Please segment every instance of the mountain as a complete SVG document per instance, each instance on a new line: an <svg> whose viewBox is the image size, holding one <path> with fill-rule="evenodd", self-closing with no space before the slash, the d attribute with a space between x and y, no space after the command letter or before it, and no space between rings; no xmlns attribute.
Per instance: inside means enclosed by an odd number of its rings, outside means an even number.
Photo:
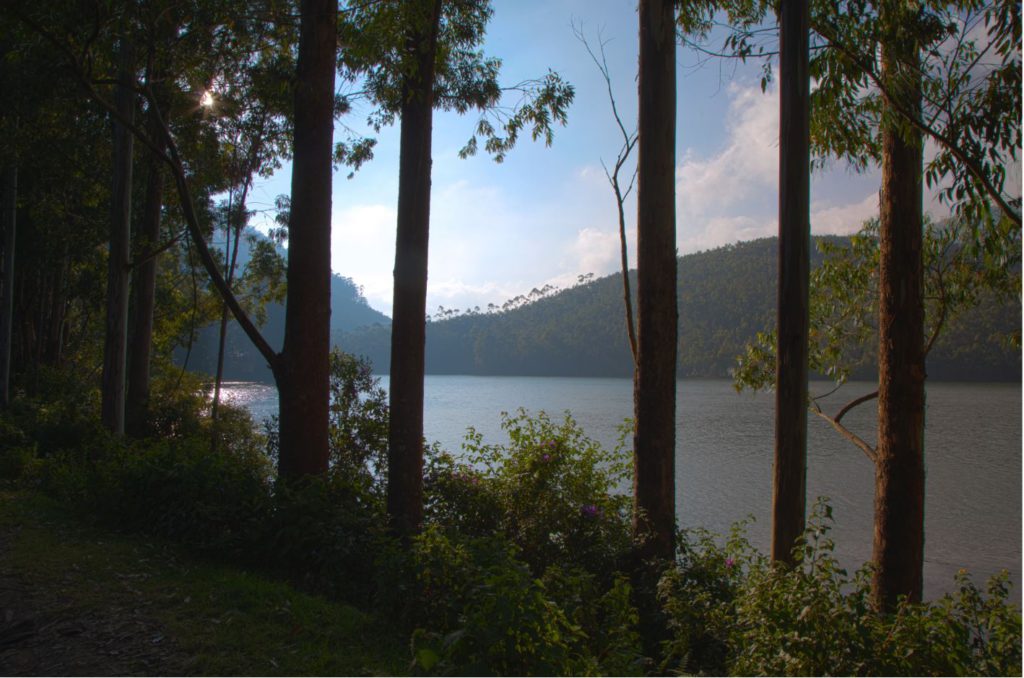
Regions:
<svg viewBox="0 0 1024 678"><path fill-rule="evenodd" d="M493 313L473 313L427 323L426 370L432 374L563 376L630 376L631 362L624 319L621 274L615 274L562 291L508 311ZM735 360L755 334L774 323L777 268L777 239L771 238L741 243L681 257L678 264L679 322L679 376L727 378ZM1021 373L1021 352L1002 344L998 339L1020 331L1021 304L1000 305L989 299L959 317L934 347L928 361L928 374L931 379L1017 381ZM389 371L390 326L384 324L335 333L333 341L347 351L368 357L380 374ZM865 365L853 376L872 379L873 365ZM635 291L635 271L629 273ZM817 252L813 264L821 263Z"/></svg>
<svg viewBox="0 0 1024 678"><path fill-rule="evenodd" d="M335 274L331 277L331 333L340 333L375 324L390 324L390 318L370 307L361 290L350 278ZM225 355L225 380L237 380L272 382L272 375L269 368L235 321L231 319L228 325ZM216 368L219 322L200 329L188 361L188 369L211 375L215 374ZM279 351L284 341L285 304L273 302L266 307L266 321L260 328L264 336L273 348ZM243 237L239 250L238 271L249 261L250 247ZM176 358L179 363L184 360L185 350L179 349L176 353ZM248 234L258 239L266 239L258 232L250 230Z"/></svg>

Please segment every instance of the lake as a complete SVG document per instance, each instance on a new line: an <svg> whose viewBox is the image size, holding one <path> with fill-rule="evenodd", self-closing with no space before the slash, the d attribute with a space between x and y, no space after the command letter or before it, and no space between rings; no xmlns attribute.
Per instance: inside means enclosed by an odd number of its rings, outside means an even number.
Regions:
<svg viewBox="0 0 1024 678"><path fill-rule="evenodd" d="M925 596L932 599L951 589L955 572L965 566L979 584L1003 567L1009 569L1014 586L1013 599L1020 599L1021 565L1021 384L932 383L928 385L926 425L926 488ZM677 382L677 514L683 527L703 527L724 534L734 522L754 516L747 533L753 543L766 551L769 543L774 395L735 392L728 380L689 380ZM447 376L435 375L425 378L425 437L457 453L467 427L474 426L489 442L506 442L500 427L500 413L522 407L555 415L569 409L588 436L610 448L615 447L621 422L632 414L632 382L627 379ZM874 469L862 452L837 434L826 422L809 414L808 497L828 496L834 511L836 554L850 571L871 557ZM227 398L248 408L258 420L277 412L276 390L264 384L228 383ZM876 408L871 402L844 416L844 423L868 441L875 442ZM851 383L825 401L824 410L834 412L844 403L875 388L871 383ZM828 392L830 384L813 384L812 393Z"/></svg>

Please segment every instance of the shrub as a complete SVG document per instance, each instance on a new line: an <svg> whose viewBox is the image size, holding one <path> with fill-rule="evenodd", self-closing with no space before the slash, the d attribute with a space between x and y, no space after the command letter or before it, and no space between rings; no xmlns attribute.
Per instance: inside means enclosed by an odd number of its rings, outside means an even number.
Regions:
<svg viewBox="0 0 1024 678"><path fill-rule="evenodd" d="M251 532L264 518L271 498L270 469L258 449L241 447L211 450L207 435L199 435L183 439L141 443L118 450L96 464L88 499L98 513L107 520L124 528L158 534L200 549L231 554L243 553L249 546Z"/></svg>
<svg viewBox="0 0 1024 678"><path fill-rule="evenodd" d="M278 570L306 589L364 604L369 601L376 574L375 564L386 546L386 520L381 503L359 481L334 470L326 476L305 478L291 482L278 481L274 488L272 502L253 532L250 555L259 563Z"/></svg>
<svg viewBox="0 0 1024 678"><path fill-rule="evenodd" d="M417 599L413 606L418 626L412 637L413 667L420 672L468 675L568 675L604 673L620 674L636 668L637 649L636 614L629 601L629 585L621 577L603 594L593 586L594 576L583 573L567 574L555 567L537 579L518 555L518 549L500 536L465 538L453 537L432 526L414 541L413 552ZM602 628L603 632L590 637L585 627Z"/></svg>
<svg viewBox="0 0 1024 678"><path fill-rule="evenodd" d="M387 394L380 386L379 379L373 377L370 363L365 359L334 349L330 355L330 418L329 441L332 465L352 475L358 475L372 492L384 498L387 479L387 460L389 415Z"/></svg>
<svg viewBox="0 0 1024 678"><path fill-rule="evenodd" d="M611 573L618 569L630 548L630 499L615 491L626 484L629 467L620 448L610 454L585 436L568 413L560 424L553 423L544 412L532 418L522 409L515 416L503 415L502 426L509 436L509 446L484 444L480 434L470 429L463 447L463 460L457 462L451 455L434 453L428 457L426 479L426 512L428 521L471 536L501 532L520 549L520 556L537 576L551 565L603 574L610 584Z"/></svg>
<svg viewBox="0 0 1024 678"><path fill-rule="evenodd" d="M0 414L0 480L19 480L36 458L36 446L14 420L6 414Z"/></svg>
<svg viewBox="0 0 1024 678"><path fill-rule="evenodd" d="M666 646L666 669L740 675L1017 675L1021 669L1021 620L1019 611L1009 600L1006 574L991 579L986 597L961 573L958 577L958 592L926 605L903 602L893 614L875 613L870 604L870 569L865 567L850 577L836 562L828 535L832 511L819 500L796 552L798 558L794 568L776 565L750 547L738 527L723 548L705 534L684 540L676 567L664 575L658 590L674 636Z"/></svg>

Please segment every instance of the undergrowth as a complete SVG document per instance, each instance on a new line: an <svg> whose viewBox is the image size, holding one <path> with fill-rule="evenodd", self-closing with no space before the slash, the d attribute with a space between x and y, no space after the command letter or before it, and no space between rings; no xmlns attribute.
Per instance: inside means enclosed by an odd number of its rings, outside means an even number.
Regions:
<svg viewBox="0 0 1024 678"><path fill-rule="evenodd" d="M955 593L925 605L902 604L894 614L879 614L870 607L868 570L848 575L833 557L828 504L818 504L791 568L778 567L748 544L739 525L725 540L703 532L681 532L677 557L657 583L634 588L627 572L632 551L630 501L615 490L628 482L629 465L622 449L607 451L586 437L569 415L560 421L522 411L503 419L509 443L492 446L471 430L459 455L428 447L425 481L427 523L422 533L405 546L388 536L384 506L387 411L385 395L363 362L337 353L332 359L332 470L324 477L284 485L274 478L275 424L270 421L259 434L246 413L228 408L215 433L196 411L194 394L182 405L165 398L157 434L142 440L112 439L97 426L86 396L74 403L24 402L0 418L0 474L40 489L106 526L167 539L224 562L291 582L312 593L354 604L379 623L409 639L408 670L425 674L634 674L651 673L925 675L941 674L1020 675L1021 623L1019 610L1009 599L1008 576L995 577L982 592L962 574ZM257 586L242 597L258 609L260 596L274 597ZM329 632L316 636L326 657L333 643ZM179 633L194 633L182 616Z"/></svg>

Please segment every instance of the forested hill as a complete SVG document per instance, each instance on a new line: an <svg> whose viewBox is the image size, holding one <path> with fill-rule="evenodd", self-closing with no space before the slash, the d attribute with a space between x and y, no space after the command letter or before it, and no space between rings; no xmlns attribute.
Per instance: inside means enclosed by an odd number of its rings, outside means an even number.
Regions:
<svg viewBox="0 0 1024 678"><path fill-rule="evenodd" d="M624 320L621 275L616 274L565 290L512 310L498 313L470 314L428 323L425 366L431 374L588 376L629 376L631 363ZM768 327L774 318L777 241L773 238L736 244L679 258L679 375L689 377L727 377L737 357L757 332ZM928 362L929 379L1019 380L1021 372L1021 352L1005 346L998 338L1019 330L1022 321L1020 304L997 305L989 301L961 316L933 349ZM348 352L368 356L379 374L389 371L390 326L382 324L334 334L334 342ZM870 378L872 366L861 368L859 376ZM635 270L630 275L635 288Z"/></svg>
<svg viewBox="0 0 1024 678"><path fill-rule="evenodd" d="M370 307L358 286L349 278L334 273L331 279L331 333L340 333L376 323L390 323L390 319L382 313ZM225 355L225 380L252 380L270 382L272 378L269 368L244 333L232 319L229 323ZM216 369L219 323L215 323L200 330L189 359L189 369L213 375ZM280 350L284 336L285 308L283 303L271 303L266 307L266 321L260 329L275 350ZM238 267L242 269L249 258L249 249L243 237L239 252ZM180 349L175 356L179 362L184 359L185 351ZM262 238L257 232L251 230L250 235Z"/></svg>

